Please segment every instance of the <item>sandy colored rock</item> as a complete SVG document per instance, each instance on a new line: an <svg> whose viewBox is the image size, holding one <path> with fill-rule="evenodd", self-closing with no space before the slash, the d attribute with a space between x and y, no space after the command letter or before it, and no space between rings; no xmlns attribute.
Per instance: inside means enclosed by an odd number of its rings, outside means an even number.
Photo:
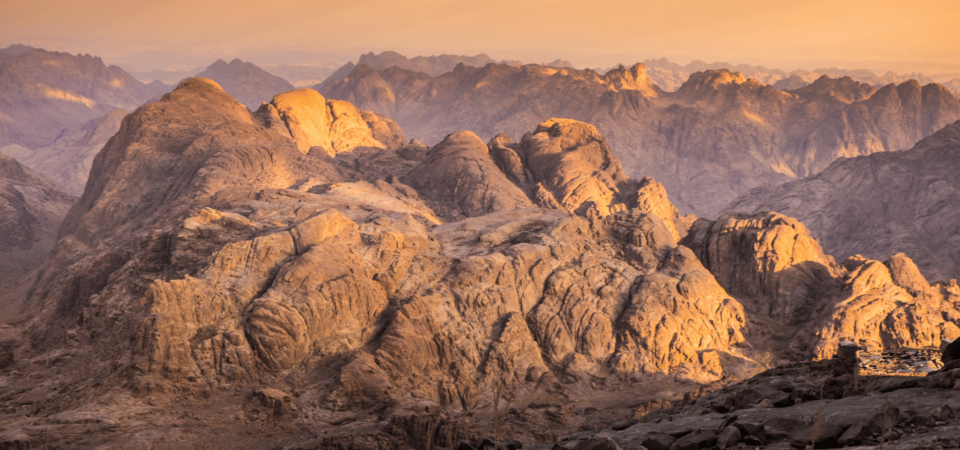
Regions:
<svg viewBox="0 0 960 450"><path fill-rule="evenodd" d="M16 356L0 377L13 409L0 411L4 429L18 429L58 413L111 408L114 423L58 423L49 436L101 436L99 427L138 427L138 440L214 438L210 424L267 447L278 442L314 442L314 448L360 435L365 445L426 446L410 440L412 425L435 424L435 438L468 430L472 441L493 407L491 393L498 385L511 405L509 431L532 430L542 442L552 433L585 425L589 407L622 408L619 419L654 399L688 409L669 423L684 445L713 445L722 422L702 415L717 407L729 411L771 396L775 405L816 398L812 382L787 392L737 392L709 404L685 404L686 399L765 369L773 358L822 358L841 336L893 345L919 345L944 336L943 317L958 317L952 288L936 284L916 296L894 282L922 288L905 259L893 257L896 279L882 262L860 258L833 266L797 221L773 213L699 221L690 230L657 181L627 178L599 132L589 124L563 119L549 120L516 143L500 138L486 145L470 132L453 133L449 142L428 150L414 141L399 147L360 147L334 156L317 147L305 151L281 131L269 107L252 113L210 80L188 79L161 100L137 109L97 156L84 194L65 219L60 239L26 297L26 317L14 326L0 326L0 344ZM826 283L803 292L809 279L789 272L819 257L829 265ZM443 209L503 198L517 200L458 218ZM294 127L282 111L304 92L273 104L284 127ZM792 331L793 348L770 336L781 328ZM354 112L342 102L321 102L325 111ZM127 425L135 419L168 424L154 435L155 425ZM802 308L791 305L795 290L806 294ZM101 438L125 445L126 432ZM351 129L328 127L355 143ZM788 321L805 311L814 318L803 323ZM729 263L714 268L704 255ZM802 425L779 416L781 427ZM649 426L643 421L616 434ZM758 289L740 284L760 279ZM462 180L476 188L456 190ZM772 295L769 311L760 300Z"/></svg>
<svg viewBox="0 0 960 450"><path fill-rule="evenodd" d="M486 145L475 135L469 132L458 132L449 136L429 152L421 165L411 171L405 178L406 183L428 198L438 203L438 209L447 217L465 216L470 217L486 214L491 212L525 208L533 206L527 196L500 171L491 158Z"/></svg>
<svg viewBox="0 0 960 450"><path fill-rule="evenodd" d="M533 133L524 136L520 143L520 151L533 180L547 190L564 210L586 216L591 209L601 216L626 209L629 193L620 190L636 182L629 179L599 132L591 125L569 119L550 119L537 126Z"/></svg>
<svg viewBox="0 0 960 450"><path fill-rule="evenodd" d="M374 131L392 145L403 143L403 136L397 127L389 125L389 120L369 113L365 115L350 103L341 101L327 101L313 89L298 89L276 95L271 102L280 118L284 121L299 150L305 154L313 147L318 147L331 156L350 151L358 147L368 147L383 148L387 145L374 138ZM368 119L374 122L368 124Z"/></svg>
<svg viewBox="0 0 960 450"><path fill-rule="evenodd" d="M822 250L817 242L799 221L776 213L766 212L750 216L735 213L723 215L714 222L703 220L696 222L683 242L695 251L720 284L743 303L751 311L787 324L808 320L805 314L817 295L820 286L833 278L832 261Z"/></svg>
<svg viewBox="0 0 960 450"><path fill-rule="evenodd" d="M943 317L960 317L955 305L957 294L937 286L931 287L907 257L901 254L891 257L890 266L896 274L896 283L887 265L858 256L837 264L822 251L805 227L794 219L773 212L764 212L751 216L735 213L724 215L715 222L697 221L683 243L690 246L723 286L752 313L771 318L782 324L799 327L799 333L790 340L789 347L798 357L831 358L840 340L849 340L877 349L936 347L942 339L955 335L953 319L945 323Z"/></svg>
<svg viewBox="0 0 960 450"><path fill-rule="evenodd" d="M885 260L893 254L902 252L915 261L921 273L931 281L947 282L960 276L960 255L957 234L960 212L954 205L960 204L960 187L955 173L960 169L960 124L951 124L917 144L910 151L875 155L838 161L816 176L770 189L754 192L731 205L731 209L748 213L763 210L776 210L800 219L819 239L825 250L841 259L860 254L872 259Z"/></svg>

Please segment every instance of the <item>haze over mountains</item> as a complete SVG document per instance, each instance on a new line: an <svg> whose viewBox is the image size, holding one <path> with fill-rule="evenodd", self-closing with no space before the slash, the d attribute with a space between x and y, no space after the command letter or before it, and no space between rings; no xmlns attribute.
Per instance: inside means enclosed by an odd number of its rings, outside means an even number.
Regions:
<svg viewBox="0 0 960 450"><path fill-rule="evenodd" d="M470 128L486 139L501 132L517 139L545 116L567 117L594 123L605 135L630 176L652 175L666 185L681 210L715 218L730 201L756 187L772 186L820 171L838 157L908 149L919 140L960 117L960 101L940 85L909 82L877 89L849 78L831 79L825 76L799 90L785 92L725 70L694 73L676 92L664 92L647 77L644 65L613 70L602 75L589 70L559 69L535 65L517 66L494 64L479 68L463 66L437 77L395 67L379 71L360 65L343 81L316 86L325 96L343 99L395 119L409 134L429 143L438 142L451 129Z"/></svg>
<svg viewBox="0 0 960 450"><path fill-rule="evenodd" d="M862 254L871 259L901 251L912 256L923 273L932 280L960 279L960 178L956 175L960 169L960 123L954 123L924 139L909 151L877 154L836 161L819 174L772 188L752 191L731 205L729 209L750 213L762 210L774 210L798 218L815 233L826 250L839 257Z"/></svg>
<svg viewBox="0 0 960 450"><path fill-rule="evenodd" d="M0 155L0 287L6 291L11 289L10 285L18 281L41 264L56 242L59 226L75 198L63 191L61 187L44 176L24 166L9 156ZM6 318L15 312L5 302L0 306L0 310Z"/></svg>
<svg viewBox="0 0 960 450"><path fill-rule="evenodd" d="M652 81L664 90L675 91L695 72L724 69L740 73L747 78L751 78L780 89L796 89L811 83L824 75L834 78L849 77L856 81L875 86L882 86L893 83L898 84L913 79L924 85L938 81L921 73L913 73L901 76L889 70L882 76L865 69L820 68L812 70L803 70L799 69L788 72L780 69L744 64L733 64L722 62L708 63L698 60L682 65L671 62L665 58L646 60L642 62L647 69L648 75ZM958 96L960 92L952 85L960 79L944 79L940 78L942 82ZM599 72L607 70L596 70Z"/></svg>
<svg viewBox="0 0 960 450"><path fill-rule="evenodd" d="M261 103L269 101L275 95L282 92L293 90L293 86L282 78L270 74L253 64L236 59L228 63L222 60L218 60L194 76L211 79L218 82L221 86L243 104L252 110L256 110Z"/></svg>
<svg viewBox="0 0 960 450"><path fill-rule="evenodd" d="M74 55L37 49L26 51L21 48L14 54L0 53L0 146L12 144L33 148L50 145L64 128L75 128L90 120L95 119L116 108L133 110L148 99L166 90L165 86L158 89L141 83L115 66L107 67L100 58L88 55Z"/></svg>

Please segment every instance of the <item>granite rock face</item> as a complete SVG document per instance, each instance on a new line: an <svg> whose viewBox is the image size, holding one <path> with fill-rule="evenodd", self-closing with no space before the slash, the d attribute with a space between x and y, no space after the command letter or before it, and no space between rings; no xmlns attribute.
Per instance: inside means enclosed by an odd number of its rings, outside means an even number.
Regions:
<svg viewBox="0 0 960 450"><path fill-rule="evenodd" d="M882 260L895 253L904 253L914 260L922 273L932 281L946 281L960 277L960 224L960 182L955 174L960 168L960 124L953 123L923 140L910 151L880 154L840 160L815 176L770 189L757 190L740 198L729 207L733 210L748 213L765 210L774 210L794 217L803 222L820 241L826 251L840 258L861 254L869 258Z"/></svg>
<svg viewBox="0 0 960 450"><path fill-rule="evenodd" d="M960 332L955 318L960 316L960 291L954 286L938 283L930 285L909 258L902 254L894 255L885 263L857 255L837 264L831 256L825 254L803 225L794 219L770 212L762 212L751 216L735 213L726 214L714 222L703 220L696 222L683 243L693 249L722 286L743 304L748 312L765 319L773 319L778 326L796 326L797 334L789 341L789 348L795 358L831 359L840 340L857 342L875 349L937 347L942 339L954 339Z"/></svg>
<svg viewBox="0 0 960 450"><path fill-rule="evenodd" d="M316 86L325 97L345 100L393 119L409 134L430 144L441 141L451 130L469 129L485 140L502 133L517 140L547 117L565 117L593 124L603 134L630 177L652 176L667 187L681 212L717 217L729 202L757 187L768 187L815 174L839 158L910 149L919 140L960 118L960 100L942 86L911 81L879 88L850 79L822 77L794 91L784 91L721 68L692 73L675 92L664 92L651 81L643 65L615 68L603 74L588 70L531 65L488 64L482 67L459 66L438 76L397 67L378 68L360 63L344 79Z"/></svg>
<svg viewBox="0 0 960 450"><path fill-rule="evenodd" d="M403 142L403 134L399 127L389 119L367 112L362 112L349 103L341 101L327 101L313 89L300 89L279 94L268 104L263 104L257 113L267 123L281 133L293 138L299 150L305 154L314 147L318 147L331 156L351 151L357 147L385 148L388 144L395 146ZM282 124L286 126L286 130L278 127Z"/></svg>
<svg viewBox="0 0 960 450"><path fill-rule="evenodd" d="M376 141L374 126L338 128L336 111L349 110L343 102L323 102L321 96L293 90L252 114L210 80L187 79L172 93L130 115L97 158L84 195L65 220L59 244L41 271L29 301L36 315L29 329L44 335L34 346L55 345L65 335L48 334L46 321L80 321L81 339L130 341L132 382L139 393L192 392L200 385L249 385L316 370L334 360L341 361L328 380L311 387L329 408L343 409L360 402L399 401L415 391L420 401L458 409L471 408L495 379L507 380L520 392L550 386L582 393L601 373L613 387L639 374L676 374L688 380L711 381L751 361L737 346L744 341L745 312L677 238L687 229L654 180L639 183L627 178L595 127L570 120L545 121L517 145L502 140L486 145L469 132L456 133L428 152L397 140ZM401 165L381 180L365 181L350 169L352 152L393 152L420 161L404 175ZM140 310L106 336L100 335L102 310ZM489 154L493 148L510 149L519 159L512 182ZM536 187L556 200L552 208L537 207ZM302 135L330 145L304 148ZM711 322L694 335L685 326ZM645 210L633 209L642 195Z"/></svg>

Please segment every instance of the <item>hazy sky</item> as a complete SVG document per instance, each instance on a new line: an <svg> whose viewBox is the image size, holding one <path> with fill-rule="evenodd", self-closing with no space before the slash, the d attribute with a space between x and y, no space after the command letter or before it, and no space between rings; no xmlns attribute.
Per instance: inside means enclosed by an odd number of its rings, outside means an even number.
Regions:
<svg viewBox="0 0 960 450"><path fill-rule="evenodd" d="M293 0L0 0L0 47L19 42L52 50L97 54L111 63L141 65L210 64L214 59L239 57L262 64L308 59L354 60L360 52L394 49L406 55L486 53L495 58L539 62L565 58L579 67L608 66L662 56L683 64L695 59L766 65L789 70L833 66L899 72L960 73L960 3L956 0L747 0L739 1L501 0L417 0L395 1L353 0L319 1Z"/></svg>

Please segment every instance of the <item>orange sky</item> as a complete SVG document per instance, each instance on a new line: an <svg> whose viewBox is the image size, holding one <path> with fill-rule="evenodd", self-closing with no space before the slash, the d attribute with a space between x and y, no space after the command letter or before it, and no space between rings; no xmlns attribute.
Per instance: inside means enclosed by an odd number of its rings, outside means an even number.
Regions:
<svg viewBox="0 0 960 450"><path fill-rule="evenodd" d="M355 59L358 52L394 49L407 55L448 53L473 54L484 52L495 58L541 62L563 57L580 67L607 66L663 56L682 64L694 59L765 65L788 70L834 66L898 72L960 73L960 3L955 0L810 0L787 2L775 0L715 1L525 0L418 0L396 1L350 0L173 0L151 1L113 0L0 0L0 47L17 42L57 50L97 54L119 65L156 58L156 65L170 64L169 54L182 54L184 63L208 64L214 58L240 57L262 63L293 61L267 61L271 54L284 51L325 52Z"/></svg>

